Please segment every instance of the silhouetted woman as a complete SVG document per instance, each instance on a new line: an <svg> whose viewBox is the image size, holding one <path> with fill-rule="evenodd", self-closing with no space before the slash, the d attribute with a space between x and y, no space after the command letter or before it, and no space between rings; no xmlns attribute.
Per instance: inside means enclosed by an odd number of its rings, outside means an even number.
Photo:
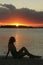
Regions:
<svg viewBox="0 0 43 65"><path fill-rule="evenodd" d="M21 58L25 56L26 55L30 57L30 58L35 56L31 54L30 54L25 47L23 47L18 51L17 51L15 46L14 43L15 41L16 43L16 39L14 37L10 37L8 45L8 51L6 55L6 59L10 51L14 59L15 58ZM37 55L36 57L38 57Z"/></svg>

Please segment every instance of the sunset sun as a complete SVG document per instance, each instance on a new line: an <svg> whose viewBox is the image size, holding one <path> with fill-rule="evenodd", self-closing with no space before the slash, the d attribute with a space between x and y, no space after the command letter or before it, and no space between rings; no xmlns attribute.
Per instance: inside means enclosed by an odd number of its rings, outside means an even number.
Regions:
<svg viewBox="0 0 43 65"><path fill-rule="evenodd" d="M11 25L15 26L13 25L17 26L15 27L24 26L24 24L18 23L11 23Z"/></svg>
<svg viewBox="0 0 43 65"><path fill-rule="evenodd" d="M16 24L17 28L19 25L20 24Z"/></svg>

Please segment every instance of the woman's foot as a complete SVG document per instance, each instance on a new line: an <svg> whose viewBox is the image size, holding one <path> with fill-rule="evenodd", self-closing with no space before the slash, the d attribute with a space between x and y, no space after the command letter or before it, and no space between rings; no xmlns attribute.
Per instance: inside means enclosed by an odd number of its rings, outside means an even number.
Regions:
<svg viewBox="0 0 43 65"><path fill-rule="evenodd" d="M41 56L31 55L30 54L29 58L41 58Z"/></svg>

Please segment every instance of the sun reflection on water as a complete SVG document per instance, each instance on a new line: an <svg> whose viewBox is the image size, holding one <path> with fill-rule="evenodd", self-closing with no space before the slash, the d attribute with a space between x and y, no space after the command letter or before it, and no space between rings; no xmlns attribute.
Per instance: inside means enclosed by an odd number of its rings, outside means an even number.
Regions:
<svg viewBox="0 0 43 65"><path fill-rule="evenodd" d="M15 45L17 49L17 51L20 47L20 40L19 36L20 38L19 34L16 33L15 37L16 41Z"/></svg>

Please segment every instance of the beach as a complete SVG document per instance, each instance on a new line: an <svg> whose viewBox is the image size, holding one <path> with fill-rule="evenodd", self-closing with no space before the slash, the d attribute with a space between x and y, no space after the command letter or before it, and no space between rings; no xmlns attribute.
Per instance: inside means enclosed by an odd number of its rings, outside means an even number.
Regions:
<svg viewBox="0 0 43 65"><path fill-rule="evenodd" d="M32 59L34 58L29 58L27 57L19 59L15 59L10 56L6 59L5 56L0 56L0 65L43 65L43 59L39 59L38 58L36 59L37 58Z"/></svg>

